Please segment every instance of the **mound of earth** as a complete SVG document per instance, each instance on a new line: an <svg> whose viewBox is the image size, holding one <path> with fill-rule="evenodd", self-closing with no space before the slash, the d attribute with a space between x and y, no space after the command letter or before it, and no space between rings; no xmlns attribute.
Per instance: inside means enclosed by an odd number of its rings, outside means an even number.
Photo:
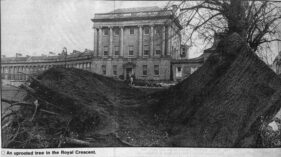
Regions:
<svg viewBox="0 0 281 157"><path fill-rule="evenodd" d="M262 122L270 119L280 110L281 104L281 79L262 61L258 57L243 41L238 34L232 34L220 42L216 53L212 54L208 59L205 64L188 78L175 86L159 95L160 99L158 104L154 107L168 125L169 131L171 137L169 141L172 146L221 147L257 147L259 139L258 130Z"/></svg>
<svg viewBox="0 0 281 157"><path fill-rule="evenodd" d="M13 140L6 144L5 147L24 148L61 147L95 146L156 146L165 145L164 142L167 138L167 134L157 123L148 107L153 102L146 94L139 90L132 88L123 82L82 70L71 68L51 68L36 78L32 78L30 85L21 86L29 93L25 100L29 106L21 106L20 115L20 126L17 121L12 124L12 132L17 136L13 136ZM29 143L18 143L15 141L29 141L33 141ZM32 104L37 104L35 110ZM16 131L19 126L18 134Z"/></svg>

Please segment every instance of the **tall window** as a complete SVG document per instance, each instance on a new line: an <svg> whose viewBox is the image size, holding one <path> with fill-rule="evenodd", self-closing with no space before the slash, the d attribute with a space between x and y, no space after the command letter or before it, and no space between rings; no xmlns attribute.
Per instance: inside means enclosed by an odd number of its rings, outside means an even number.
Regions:
<svg viewBox="0 0 281 157"><path fill-rule="evenodd" d="M147 35L149 34L149 27L144 27L144 34Z"/></svg>
<svg viewBox="0 0 281 157"><path fill-rule="evenodd" d="M176 77L182 77L182 67L176 67Z"/></svg>
<svg viewBox="0 0 281 157"><path fill-rule="evenodd" d="M107 28L105 28L103 32L103 33L105 36L109 35L109 29Z"/></svg>
<svg viewBox="0 0 281 157"><path fill-rule="evenodd" d="M143 65L143 75L146 76L147 74L147 65Z"/></svg>
<svg viewBox="0 0 281 157"><path fill-rule="evenodd" d="M108 54L108 46L104 46L104 56L107 56Z"/></svg>
<svg viewBox="0 0 281 157"><path fill-rule="evenodd" d="M113 65L113 75L116 76L117 76L117 65Z"/></svg>
<svg viewBox="0 0 281 157"><path fill-rule="evenodd" d="M117 36L118 36L120 32L118 28L115 28L114 31L114 35Z"/></svg>
<svg viewBox="0 0 281 157"><path fill-rule="evenodd" d="M130 29L130 34L134 34L134 28L132 26Z"/></svg>
<svg viewBox="0 0 281 157"><path fill-rule="evenodd" d="M185 57L186 55L186 50L184 46L181 50L180 55L181 57Z"/></svg>
<svg viewBox="0 0 281 157"><path fill-rule="evenodd" d="M106 65L102 65L102 74L105 75L106 75Z"/></svg>
<svg viewBox="0 0 281 157"><path fill-rule="evenodd" d="M155 30L156 35L161 35L161 31L162 33L161 28L162 27L156 27Z"/></svg>
<svg viewBox="0 0 281 157"><path fill-rule="evenodd" d="M144 51L143 52L144 54L142 55L147 56L149 55L149 46L148 45L144 45Z"/></svg>
<svg viewBox="0 0 281 157"><path fill-rule="evenodd" d="M155 54L157 55L161 55L161 50L160 45L157 45L156 47Z"/></svg>
<svg viewBox="0 0 281 157"><path fill-rule="evenodd" d="M159 75L159 65L154 65L154 75Z"/></svg>
<svg viewBox="0 0 281 157"><path fill-rule="evenodd" d="M119 51L119 46L115 46L114 51L114 53L116 56L120 54Z"/></svg>
<svg viewBox="0 0 281 157"><path fill-rule="evenodd" d="M135 55L134 54L134 47L133 46L129 46L129 56Z"/></svg>

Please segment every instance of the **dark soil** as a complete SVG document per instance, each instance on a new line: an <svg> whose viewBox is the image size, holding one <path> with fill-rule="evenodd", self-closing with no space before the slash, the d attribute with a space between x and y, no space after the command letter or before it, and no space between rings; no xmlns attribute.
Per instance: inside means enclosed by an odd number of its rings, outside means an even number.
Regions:
<svg viewBox="0 0 281 157"><path fill-rule="evenodd" d="M174 87L166 91L159 95L160 99L159 103L155 107L155 111L159 113L168 126L171 137L170 144L174 146L223 147L258 147L259 135L259 127L263 121L271 120L274 115L280 110L281 104L281 79L253 52L249 48L237 34L233 34L221 42L216 53L212 54L203 66L188 78Z"/></svg>
<svg viewBox="0 0 281 157"><path fill-rule="evenodd" d="M35 147L57 147L61 141L59 141L61 134L65 137L73 138L89 142L91 146L97 147L112 146L165 146L167 138L167 134L162 126L160 125L149 107L151 103L155 102L147 93L127 85L126 83L102 76L86 71L72 68L68 69L62 68L53 68L46 71L29 85L36 90L36 94L27 96L25 100L29 102L33 102L38 99L44 109L58 113L59 116L48 115L41 112L37 113L35 118L30 126L26 127L30 131L35 129L45 131L36 131L32 136L35 134L41 138L42 141L34 140L32 145L28 143L24 145L13 143L9 144L8 147L23 147L25 148L34 147L36 142L41 142L47 140L46 145L39 145ZM30 119L33 112L30 108L23 108L22 110L25 115L26 119ZM77 147L77 145L61 144L60 147ZM43 100L47 100L51 104L56 106L55 108L43 102ZM29 138L28 137L22 137L19 139Z"/></svg>

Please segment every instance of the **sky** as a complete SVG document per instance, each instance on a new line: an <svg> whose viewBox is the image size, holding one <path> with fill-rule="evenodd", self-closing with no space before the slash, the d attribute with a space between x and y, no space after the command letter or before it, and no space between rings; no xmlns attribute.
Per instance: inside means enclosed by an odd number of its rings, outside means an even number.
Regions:
<svg viewBox="0 0 281 157"><path fill-rule="evenodd" d="M85 49L89 49L93 50L93 30L92 28L93 24L91 20L94 16L95 13L102 13L109 12L115 9L120 8L155 6L164 7L168 1L106 1L84 0L1 0L1 55L10 56L15 56L16 53L20 53L24 55L36 55L47 54L50 52L60 53L64 47L67 47L68 52L72 52L72 50L84 51ZM203 48L191 47L190 57L195 57L202 53ZM275 51L277 46L273 46Z"/></svg>
<svg viewBox="0 0 281 157"><path fill-rule="evenodd" d="M11 56L15 56L16 53L21 53L24 55L35 55L48 54L50 51L58 53L62 51L63 47L67 47L68 51L72 52L73 49L81 51L88 49L93 50L93 30L92 28L93 24L91 20L94 16L95 13L103 13L112 11L115 8L124 8L150 6L164 6L167 2L152 1L154 2L132 1L104 1L82 0L1 0L1 51L2 55Z"/></svg>

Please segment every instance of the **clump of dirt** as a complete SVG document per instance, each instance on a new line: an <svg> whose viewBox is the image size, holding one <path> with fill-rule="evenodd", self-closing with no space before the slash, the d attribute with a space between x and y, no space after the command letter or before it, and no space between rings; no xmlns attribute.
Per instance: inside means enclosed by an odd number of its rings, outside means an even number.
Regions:
<svg viewBox="0 0 281 157"><path fill-rule="evenodd" d="M177 146L218 147L258 147L259 135L258 131L261 124L260 117L264 117L264 121L269 120L280 110L281 104L281 79L262 61L258 57L243 41L238 34L232 34L220 42L217 52L211 55L203 66L185 80L168 90L159 94L160 100L154 109L161 115L163 121L167 123L171 137L170 140L170 145Z"/></svg>
<svg viewBox="0 0 281 157"><path fill-rule="evenodd" d="M46 71L36 78L31 78L30 84L21 85L29 93L25 100L26 105L22 105L16 116L10 126L11 140L4 147L20 148L49 147L110 146L140 146L163 145L163 141L167 138L165 132L157 127L155 120L153 120L153 113L149 111L148 105L152 102L145 93L137 89L132 88L123 82L82 70L71 68L53 68Z"/></svg>

